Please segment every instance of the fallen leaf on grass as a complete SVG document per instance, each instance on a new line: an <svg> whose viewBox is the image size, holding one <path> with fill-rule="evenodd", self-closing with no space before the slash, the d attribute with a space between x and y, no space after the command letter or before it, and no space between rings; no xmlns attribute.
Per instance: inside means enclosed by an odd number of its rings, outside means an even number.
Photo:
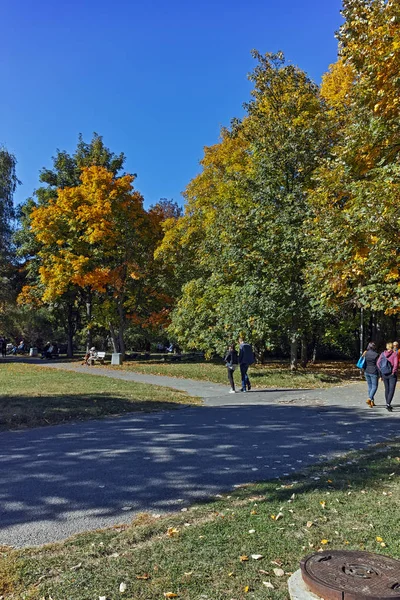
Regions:
<svg viewBox="0 0 400 600"><path fill-rule="evenodd" d="M247 593L248 593L250 588L248 587L250 586L245 586L244 588L244 592Z"/></svg>
<svg viewBox="0 0 400 600"><path fill-rule="evenodd" d="M313 523L312 521L308 521L306 525L307 529L308 528L312 527Z"/></svg>
<svg viewBox="0 0 400 600"><path fill-rule="evenodd" d="M322 509L325 509L326 505L326 502L324 501L320 501L320 506L321 504Z"/></svg>
<svg viewBox="0 0 400 600"><path fill-rule="evenodd" d="M259 573L269 575L269 572L265 570L261 569L259 569Z"/></svg>
<svg viewBox="0 0 400 600"><path fill-rule="evenodd" d="M167 592L163 594L165 598L174 598L178 597L178 594L170 592Z"/></svg>
<svg viewBox="0 0 400 600"><path fill-rule="evenodd" d="M275 576L280 577L284 576L284 570L280 568L274 568L273 571L275 575Z"/></svg>
<svg viewBox="0 0 400 600"><path fill-rule="evenodd" d="M257 515L257 511L256 510L252 510L250 514L253 515Z"/></svg>
<svg viewBox="0 0 400 600"><path fill-rule="evenodd" d="M255 560L259 560L263 558L263 555L257 554L253 554L252 553L251 558Z"/></svg>
<svg viewBox="0 0 400 600"><path fill-rule="evenodd" d="M280 567L280 565L281 567L283 563L280 559L276 559L276 560L271 561L271 564L274 564Z"/></svg>
<svg viewBox="0 0 400 600"><path fill-rule="evenodd" d="M376 536L376 541L378 542L382 542L383 540L383 538L378 536L377 538Z"/></svg>
<svg viewBox="0 0 400 600"><path fill-rule="evenodd" d="M264 581L262 582L267 588L271 589L275 589L273 585L270 581Z"/></svg>
<svg viewBox="0 0 400 600"><path fill-rule="evenodd" d="M191 572L184 572L184 575L187 576L191 576L193 573L193 571L189 571Z"/></svg>
<svg viewBox="0 0 400 600"><path fill-rule="evenodd" d="M121 582L119 587L119 591L120 593L124 593L125 592L127 588L127 584L125 582Z"/></svg>
<svg viewBox="0 0 400 600"><path fill-rule="evenodd" d="M234 572L230 572L229 574L228 572L228 577L232 577L234 574Z"/></svg>
<svg viewBox="0 0 400 600"><path fill-rule="evenodd" d="M137 575L136 578L138 580L146 580L150 579L150 575L146 573L142 575Z"/></svg>
<svg viewBox="0 0 400 600"><path fill-rule="evenodd" d="M241 555L240 557L240 561L243 562L245 562L249 560L248 556L246 555Z"/></svg>
<svg viewBox="0 0 400 600"><path fill-rule="evenodd" d="M252 529L250 531L249 529L249 534L253 534L256 532L254 531L256 530Z"/></svg>
<svg viewBox="0 0 400 600"><path fill-rule="evenodd" d="M70 570L73 571L78 569L82 567L82 562L80 562L80 563L71 567Z"/></svg>
<svg viewBox="0 0 400 600"><path fill-rule="evenodd" d="M320 543L324 545L328 544L329 542L330 541L326 539L322 539Z"/></svg>
<svg viewBox="0 0 400 600"><path fill-rule="evenodd" d="M167 535L171 537L172 537L179 534L179 530L178 529L173 527L169 527L167 531Z"/></svg>

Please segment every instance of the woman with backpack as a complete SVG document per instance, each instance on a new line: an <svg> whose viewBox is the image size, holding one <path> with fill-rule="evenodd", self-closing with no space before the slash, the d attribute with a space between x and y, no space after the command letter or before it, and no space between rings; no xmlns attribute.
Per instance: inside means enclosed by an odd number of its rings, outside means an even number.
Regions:
<svg viewBox="0 0 400 600"><path fill-rule="evenodd" d="M377 363L377 366L379 370L384 384L385 390L386 409L390 412L393 410L391 404L394 394L397 382L398 360L398 354L393 351L393 343L386 343L386 350L381 354Z"/></svg>
<svg viewBox="0 0 400 600"><path fill-rule="evenodd" d="M379 372L377 366L377 362L379 355L376 351L376 346L374 342L370 342L367 347L367 349L363 356L365 360L364 372L365 378L367 382L368 388L368 397L367 404L372 408L375 404L374 399L378 386Z"/></svg>

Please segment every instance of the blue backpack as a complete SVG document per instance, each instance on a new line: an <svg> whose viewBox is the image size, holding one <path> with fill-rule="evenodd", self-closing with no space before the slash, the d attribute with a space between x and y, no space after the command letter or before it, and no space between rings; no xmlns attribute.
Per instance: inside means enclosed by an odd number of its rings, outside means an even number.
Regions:
<svg viewBox="0 0 400 600"><path fill-rule="evenodd" d="M392 366L390 362L387 358L383 352L381 356L379 367L379 369L382 375L390 375L392 372Z"/></svg>

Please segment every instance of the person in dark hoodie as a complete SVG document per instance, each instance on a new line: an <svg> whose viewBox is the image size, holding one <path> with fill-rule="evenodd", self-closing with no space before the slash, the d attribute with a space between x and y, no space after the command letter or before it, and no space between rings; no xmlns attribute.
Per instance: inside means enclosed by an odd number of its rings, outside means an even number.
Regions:
<svg viewBox="0 0 400 600"><path fill-rule="evenodd" d="M386 343L386 349L380 356L377 362L377 366L381 375L384 384L385 390L386 409L390 412L393 410L391 404L394 394L397 382L398 360L398 354L393 351L393 343Z"/></svg>
<svg viewBox="0 0 400 600"><path fill-rule="evenodd" d="M228 377L229 382L231 387L230 393L235 393L235 386L233 374L238 365L238 354L233 343L231 343L228 348L227 352L224 359L227 367Z"/></svg>
<svg viewBox="0 0 400 600"><path fill-rule="evenodd" d="M253 351L251 345L245 342L243 338L239 338L240 349L239 354L239 363L242 381L242 385L241 392L251 391L251 384L247 373L250 365L254 363L254 356Z"/></svg>
<svg viewBox="0 0 400 600"><path fill-rule="evenodd" d="M367 347L367 350L364 355L365 361L364 374L367 382L368 388L368 396L367 403L371 408L375 405L374 398L378 388L379 374L377 366L377 362L379 355L376 351L376 346L374 342L370 342Z"/></svg>

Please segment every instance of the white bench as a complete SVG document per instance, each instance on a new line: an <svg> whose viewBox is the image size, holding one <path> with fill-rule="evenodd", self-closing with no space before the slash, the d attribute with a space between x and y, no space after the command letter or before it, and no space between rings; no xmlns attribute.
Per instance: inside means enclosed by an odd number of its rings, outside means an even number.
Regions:
<svg viewBox="0 0 400 600"><path fill-rule="evenodd" d="M88 359L89 364L93 365L96 361L100 362L100 364L104 364L105 357L106 353L105 351L97 351L96 354Z"/></svg>

